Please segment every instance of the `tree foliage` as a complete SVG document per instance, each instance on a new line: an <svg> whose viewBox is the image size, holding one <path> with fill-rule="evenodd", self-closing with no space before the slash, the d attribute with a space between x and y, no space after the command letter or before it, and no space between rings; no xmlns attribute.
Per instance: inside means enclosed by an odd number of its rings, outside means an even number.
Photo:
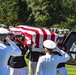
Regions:
<svg viewBox="0 0 76 75"><path fill-rule="evenodd" d="M52 27L57 26L55 27L67 28L72 29L76 28L75 24L76 26L76 0L0 0L0 23L3 23L9 26L10 25L14 25L25 24L41 27L48 27L48 28L52 26Z"/></svg>
<svg viewBox="0 0 76 75"><path fill-rule="evenodd" d="M36 26L37 23L37 25L49 27L54 25L57 24L55 25L59 24L60 26L61 27L67 28L65 27L70 28L71 26L71 24L73 28L76 23L75 21L76 17L75 18L76 14L75 15L76 11L76 1L74 0L44 0L46 1L42 0L30 0L32 1L28 0L27 0L28 6L32 11L33 12L29 15L32 16L31 18L30 16L30 21L33 17L34 19L33 21Z"/></svg>
<svg viewBox="0 0 76 75"><path fill-rule="evenodd" d="M17 19L17 13L16 10L18 9L15 8L16 2L15 0L9 0L11 1L5 0L0 0L0 23L3 23L7 25L11 25L13 22L13 21Z"/></svg>

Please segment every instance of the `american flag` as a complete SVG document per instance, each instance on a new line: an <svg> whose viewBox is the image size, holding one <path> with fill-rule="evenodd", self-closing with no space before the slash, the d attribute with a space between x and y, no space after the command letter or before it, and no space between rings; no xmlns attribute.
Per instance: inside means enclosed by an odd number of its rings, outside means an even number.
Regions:
<svg viewBox="0 0 76 75"><path fill-rule="evenodd" d="M33 41L35 44L35 48L43 48L43 41L49 39L54 41L55 43L58 37L58 35L56 33L52 32L45 28L41 28L30 26L23 25L19 25L12 28L9 28L10 31L17 32L22 32L22 33L26 38L27 39Z"/></svg>

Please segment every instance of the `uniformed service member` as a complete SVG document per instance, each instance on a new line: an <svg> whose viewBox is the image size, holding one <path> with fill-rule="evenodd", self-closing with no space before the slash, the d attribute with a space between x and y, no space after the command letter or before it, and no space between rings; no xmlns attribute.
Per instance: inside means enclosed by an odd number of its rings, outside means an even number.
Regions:
<svg viewBox="0 0 76 75"><path fill-rule="evenodd" d="M44 51L46 55L41 56L39 59L37 64L36 75L57 75L57 70L56 72L57 66L59 63L68 61L70 58L70 57L67 53L63 51L58 48L57 47L55 43L53 41L49 40L45 40L43 43L44 49ZM53 52L54 51L58 51L62 56L52 54Z"/></svg>
<svg viewBox="0 0 76 75"><path fill-rule="evenodd" d="M28 75L28 73L26 67L27 66L26 61L24 58L26 53L28 49L28 47L26 43L23 43L25 39L26 42L26 40L22 35L20 32L18 33L13 34L15 35L15 40L14 40L16 44L20 49L22 53L22 54L18 56L14 56L12 55L9 60L8 62L9 68L8 67L9 73L9 75Z"/></svg>
<svg viewBox="0 0 76 75"><path fill-rule="evenodd" d="M65 65L65 63L59 63L57 67L57 71L59 74L60 75L67 75L67 71ZM66 53L67 47L63 44L63 40L64 36L60 35L59 35L57 42L57 47L60 48L60 49L65 51ZM59 53L54 53L57 54L60 56L62 55Z"/></svg>
<svg viewBox="0 0 76 75"><path fill-rule="evenodd" d="M12 41L7 37L6 36L7 33L10 33L4 28L0 28L0 75L9 75L8 72L7 66L9 57L12 55L16 56L17 54L17 56L21 54L21 52L18 46ZM9 43L9 45L5 45L4 42L4 37L5 39L8 43ZM5 37L6 37L7 38L5 38Z"/></svg>

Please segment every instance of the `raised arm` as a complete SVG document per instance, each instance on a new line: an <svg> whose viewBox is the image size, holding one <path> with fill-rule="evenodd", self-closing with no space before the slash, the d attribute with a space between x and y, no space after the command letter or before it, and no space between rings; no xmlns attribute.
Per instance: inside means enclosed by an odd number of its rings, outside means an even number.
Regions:
<svg viewBox="0 0 76 75"><path fill-rule="evenodd" d="M11 40L7 37L5 38L12 48L13 52L12 50L13 55L21 55L21 51L19 47Z"/></svg>
<svg viewBox="0 0 76 75"><path fill-rule="evenodd" d="M59 57L62 59L59 59L63 62L65 62L69 60L70 58L69 54L58 48L57 47L57 52L59 52L62 56Z"/></svg>

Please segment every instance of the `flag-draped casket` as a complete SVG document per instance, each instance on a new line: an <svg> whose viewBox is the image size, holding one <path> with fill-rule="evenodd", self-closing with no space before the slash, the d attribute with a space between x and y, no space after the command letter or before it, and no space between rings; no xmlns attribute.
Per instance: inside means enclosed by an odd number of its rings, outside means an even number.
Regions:
<svg viewBox="0 0 76 75"><path fill-rule="evenodd" d="M43 47L43 41L47 39L48 39L52 40L56 42L58 35L56 33L52 32L45 28L41 28L30 26L23 25L19 25L12 28L9 28L10 31L18 32L22 32L22 33L26 38L27 39L33 41L35 45L35 48L42 49Z"/></svg>

